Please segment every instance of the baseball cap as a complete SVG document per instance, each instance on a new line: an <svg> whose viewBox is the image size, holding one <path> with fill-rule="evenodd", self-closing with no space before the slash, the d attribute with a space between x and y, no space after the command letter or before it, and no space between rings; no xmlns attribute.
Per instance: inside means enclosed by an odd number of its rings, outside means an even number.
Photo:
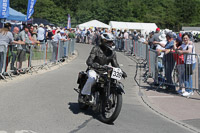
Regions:
<svg viewBox="0 0 200 133"><path fill-rule="evenodd" d="M182 43L182 38L181 37L177 37L176 40L176 42Z"/></svg>
<svg viewBox="0 0 200 133"><path fill-rule="evenodd" d="M173 34L170 32L169 32L165 35L171 38L173 38Z"/></svg>
<svg viewBox="0 0 200 133"><path fill-rule="evenodd" d="M160 31L160 28L156 28L156 31Z"/></svg>

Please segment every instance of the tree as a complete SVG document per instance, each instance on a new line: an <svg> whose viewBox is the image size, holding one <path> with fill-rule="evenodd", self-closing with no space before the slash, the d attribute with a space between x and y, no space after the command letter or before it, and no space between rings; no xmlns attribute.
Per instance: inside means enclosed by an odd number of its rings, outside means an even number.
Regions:
<svg viewBox="0 0 200 133"><path fill-rule="evenodd" d="M161 28L167 28L180 30L182 25L188 25L195 26L200 25L200 1L198 0L150 0L118 0L59 0L37 0L35 7L35 12L32 17L37 17L46 19L55 24L67 24L67 15L70 14L71 16L71 20L72 24L77 24L85 22L90 20L95 19L99 20L105 23L109 23L109 21L117 21L140 22L148 22L155 23ZM28 0L10 0L10 6L26 15L27 9Z"/></svg>

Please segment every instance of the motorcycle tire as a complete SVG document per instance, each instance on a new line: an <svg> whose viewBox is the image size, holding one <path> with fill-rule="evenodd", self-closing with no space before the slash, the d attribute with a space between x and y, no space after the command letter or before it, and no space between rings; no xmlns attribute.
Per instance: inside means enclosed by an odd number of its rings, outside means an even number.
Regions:
<svg viewBox="0 0 200 133"><path fill-rule="evenodd" d="M106 111L106 106L105 101L102 101L100 111L100 116L99 114L100 120L101 121L108 124L112 124L117 118L120 113L122 105L122 94L120 94L116 92L112 94L116 96L116 100L117 100L115 104L115 108L114 111L110 117L106 117L105 115Z"/></svg>

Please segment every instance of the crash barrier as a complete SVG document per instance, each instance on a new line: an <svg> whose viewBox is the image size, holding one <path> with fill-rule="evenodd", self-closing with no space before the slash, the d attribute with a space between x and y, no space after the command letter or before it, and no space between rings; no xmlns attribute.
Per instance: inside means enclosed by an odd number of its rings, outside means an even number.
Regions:
<svg viewBox="0 0 200 133"><path fill-rule="evenodd" d="M154 80L154 84L159 87L164 87L175 88L173 87L181 88L185 88L197 90L198 94L200 91L200 60L199 55L195 54L185 54L181 55L176 52L178 51L168 51L164 53L163 52L158 54L157 50L150 49L149 46L139 41L120 39L116 39L115 42L115 46L116 50L123 50L126 54L126 55L130 53L130 54L135 56L135 58L141 60L145 67L145 73L143 76L145 77L144 81L147 81L147 79L151 78Z"/></svg>
<svg viewBox="0 0 200 133"><path fill-rule="evenodd" d="M4 49L0 53L0 74L3 79L6 79L6 75L12 78L12 74L16 74L30 72L37 72L37 70L41 69L46 68L45 66L49 67L53 65L57 64L63 61L64 59L69 57L74 54L75 50L74 52L75 39L69 39L71 40L64 41L60 41L56 42L49 40L45 43L46 42L42 42L39 44L31 45L33 44L24 44L23 49L19 50L19 45L0 45L0 48Z"/></svg>

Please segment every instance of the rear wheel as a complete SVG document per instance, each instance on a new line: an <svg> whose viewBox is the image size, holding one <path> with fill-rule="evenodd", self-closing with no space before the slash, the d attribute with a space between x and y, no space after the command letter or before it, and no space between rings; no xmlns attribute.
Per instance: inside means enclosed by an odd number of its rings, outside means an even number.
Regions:
<svg viewBox="0 0 200 133"><path fill-rule="evenodd" d="M121 110L122 104L122 94L118 94L117 92L113 92L109 97L109 99L107 100L103 100L107 98L103 98L100 110L100 120L105 123L110 124L114 122L118 116Z"/></svg>

